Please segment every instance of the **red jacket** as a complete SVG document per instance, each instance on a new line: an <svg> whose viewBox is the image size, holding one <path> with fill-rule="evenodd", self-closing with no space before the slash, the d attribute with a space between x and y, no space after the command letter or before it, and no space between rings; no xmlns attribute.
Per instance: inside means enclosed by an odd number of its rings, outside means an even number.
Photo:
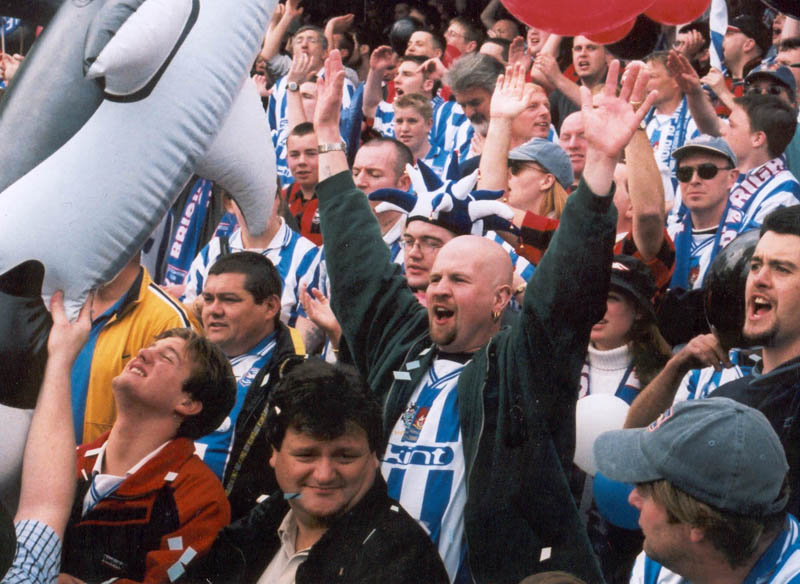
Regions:
<svg viewBox="0 0 800 584"><path fill-rule="evenodd" d="M117 582L167 583L176 578L195 555L206 554L220 529L230 522L230 508L221 484L214 474L194 453L194 443L187 438L176 438L132 475L124 480L114 492L101 500L82 517L83 498L90 487L93 468L102 445L108 438L107 432L96 441L78 448L78 487L71 517L66 529L62 554L62 571L86 581L102 581L112 578L120 578Z"/></svg>

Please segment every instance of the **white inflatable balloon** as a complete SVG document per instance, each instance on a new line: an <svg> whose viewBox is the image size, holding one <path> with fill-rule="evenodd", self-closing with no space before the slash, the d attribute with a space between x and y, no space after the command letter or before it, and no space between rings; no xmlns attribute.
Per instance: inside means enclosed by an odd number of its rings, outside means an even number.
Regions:
<svg viewBox="0 0 800 584"><path fill-rule="evenodd" d="M574 459L575 464L582 470L593 477L597 471L597 467L593 451L594 443L599 435L607 431L622 429L629 407L628 403L614 395L604 394L591 394L578 400L576 410L576 445Z"/></svg>
<svg viewBox="0 0 800 584"><path fill-rule="evenodd" d="M206 166L213 166L204 158L227 119L249 73L276 0L237 0L234 8L229 0L187 0L193 10L187 19L184 0L177 3L185 9L177 10L164 0L145 0L120 30L121 54L129 57L132 80L126 87L135 93L121 97L108 95L93 115L67 143L0 194L0 274L31 258L45 265L44 297L64 288L68 313L74 316L91 288L111 280L141 247L202 160ZM261 159L255 175L261 182L254 191L233 194L256 233L265 227L276 190L274 175L265 180L264 168L275 162L266 131L259 157L250 152L248 160ZM143 61L132 55L136 39L150 39L154 36L121 29L144 24L141 15L156 18L178 17L177 25L160 24L160 40L175 38L177 27L183 31L171 48L161 43L155 56L152 46L139 45L148 58ZM114 37L110 38L103 67L113 73L114 92L124 92L124 67L114 56ZM125 0L108 1L104 8L111 7Z"/></svg>

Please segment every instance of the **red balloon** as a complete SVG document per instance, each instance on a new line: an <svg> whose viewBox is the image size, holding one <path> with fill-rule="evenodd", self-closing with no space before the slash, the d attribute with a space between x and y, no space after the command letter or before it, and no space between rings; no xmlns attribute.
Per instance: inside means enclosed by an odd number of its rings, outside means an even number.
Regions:
<svg viewBox="0 0 800 584"><path fill-rule="evenodd" d="M620 26L604 31L589 34L587 37L590 41L603 45L618 42L627 36L633 29L636 20L635 18L627 22L624 23Z"/></svg>
<svg viewBox="0 0 800 584"><path fill-rule="evenodd" d="M645 15L657 22L668 25L679 25L691 22L700 17L708 7L711 0L657 0L650 8L645 11Z"/></svg>
<svg viewBox="0 0 800 584"><path fill-rule="evenodd" d="M519 20L528 25L554 33L567 36L585 35L618 27L633 20L638 15L649 8L656 0L501 0L505 7ZM669 0L679 2L690 0Z"/></svg>

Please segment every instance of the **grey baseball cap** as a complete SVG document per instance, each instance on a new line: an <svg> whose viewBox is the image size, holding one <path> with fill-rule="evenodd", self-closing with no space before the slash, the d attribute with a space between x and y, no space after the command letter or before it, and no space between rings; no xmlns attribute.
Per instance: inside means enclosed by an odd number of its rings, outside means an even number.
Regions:
<svg viewBox="0 0 800 584"><path fill-rule="evenodd" d="M727 158L734 168L738 166L737 158L728 144L723 138L703 134L689 141L683 146L673 151L672 157L679 161L688 155L698 152L710 153Z"/></svg>
<svg viewBox="0 0 800 584"><path fill-rule="evenodd" d="M533 138L533 139L511 150L508 155L509 160L528 161L536 162L555 177L564 189L569 189L575 179L572 165L567 154L560 146L542 138Z"/></svg>
<svg viewBox="0 0 800 584"><path fill-rule="evenodd" d="M689 495L717 509L748 516L761 517L783 511L788 499L788 492L782 489L788 466L783 448L769 421L757 410L726 398L713 398L676 403L647 428L610 431L600 435L594 444L594 452L599 471L611 479L628 483L641 483L664 479Z"/></svg>

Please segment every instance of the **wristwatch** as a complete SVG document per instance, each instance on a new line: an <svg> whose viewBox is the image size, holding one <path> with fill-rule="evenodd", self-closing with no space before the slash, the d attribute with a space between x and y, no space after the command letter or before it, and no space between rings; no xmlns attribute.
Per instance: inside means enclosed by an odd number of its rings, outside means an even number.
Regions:
<svg viewBox="0 0 800 584"><path fill-rule="evenodd" d="M343 141L339 141L341 142L333 143L319 144L317 148L318 153L321 154L334 151L346 151L346 143Z"/></svg>
<svg viewBox="0 0 800 584"><path fill-rule="evenodd" d="M288 91L290 91L295 92L299 90L299 86L296 82L292 81L289 81L286 87Z"/></svg>

